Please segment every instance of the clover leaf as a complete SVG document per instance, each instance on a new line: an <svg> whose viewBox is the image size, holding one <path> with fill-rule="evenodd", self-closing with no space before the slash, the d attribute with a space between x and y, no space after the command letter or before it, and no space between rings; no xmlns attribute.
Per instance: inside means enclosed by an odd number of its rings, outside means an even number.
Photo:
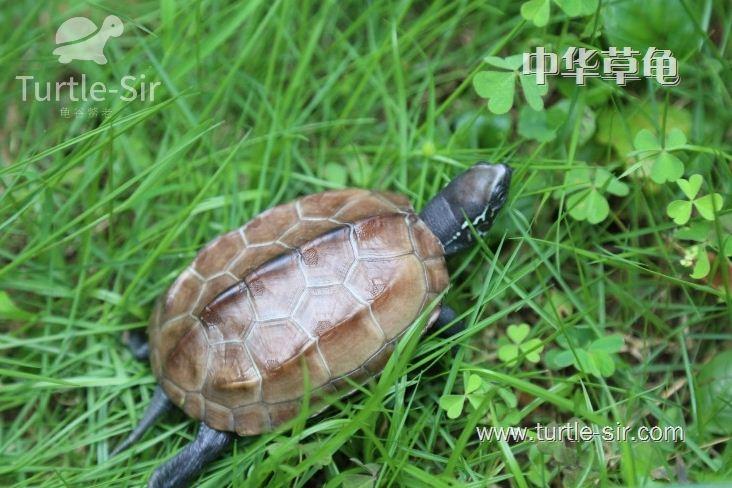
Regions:
<svg viewBox="0 0 732 488"><path fill-rule="evenodd" d="M721 243L717 233L713 225L708 221L698 221L691 224L687 227L680 229L677 233L676 237L681 240L690 240L712 248L716 253L721 254L727 257L732 257L732 215L728 214L719 217L722 227Z"/></svg>
<svg viewBox="0 0 732 488"><path fill-rule="evenodd" d="M446 411L448 418L453 419L457 418L462 414L467 400L471 408L477 409L485 399L491 399L492 408L494 408L500 423L504 422L508 425L515 425L520 419L520 414L516 409L518 402L516 395L509 390L483 380L479 375L463 372L464 394L457 394L443 395L439 401L440 408Z"/></svg>
<svg viewBox="0 0 732 488"><path fill-rule="evenodd" d="M593 224L601 222L609 215L609 204L603 193L608 193L618 196L626 196L629 191L628 186L620 181L610 172L602 168L593 168L583 166L571 169L565 176L565 183L566 193L571 195L567 198L567 206L570 216L580 221L585 220Z"/></svg>
<svg viewBox="0 0 732 488"><path fill-rule="evenodd" d="M706 278L711 270L710 259L707 249L711 249L713 257L720 254L726 257L732 257L732 216L721 216L722 229L721 242L714 226L709 222L704 220L695 222L677 232L676 237L681 240L689 240L697 243L687 248L680 262L683 267L691 268L690 277L694 279L701 279Z"/></svg>
<svg viewBox="0 0 732 488"><path fill-rule="evenodd" d="M673 182L679 179L684 173L684 163L671 151L677 151L683 148L686 144L686 138L683 132L677 128L673 128L667 133L665 139L656 138L649 130L643 129L638 132L634 140L634 147L638 154L639 160L646 160L651 163L650 174L653 181L659 184L667 182Z"/></svg>
<svg viewBox="0 0 732 488"><path fill-rule="evenodd" d="M495 114L503 114L508 112L514 105L516 77L518 78L526 101L534 110L543 110L543 97L548 91L548 85L539 85L536 80L536 75L532 74L524 75L519 71L523 63L523 55L516 55L503 58L489 56L483 59L487 64L500 69L500 71L492 70L480 71L473 77L473 86L479 96L488 100L488 109Z"/></svg>
<svg viewBox="0 0 732 488"><path fill-rule="evenodd" d="M526 19L533 22L538 27L544 26L548 23L550 15L550 0L531 0L522 4L520 11L522 16Z"/></svg>
<svg viewBox="0 0 732 488"><path fill-rule="evenodd" d="M710 221L714 220L714 214L723 208L723 197L718 193L713 193L697 198L698 193L701 187L703 180L702 176L698 174L694 174L688 180L682 179L677 180L677 184L688 200L675 200L669 203L667 207L667 215L672 218L677 225L683 225L687 223L691 216L693 207L696 208L700 216L705 219Z"/></svg>
<svg viewBox="0 0 732 488"><path fill-rule="evenodd" d="M550 0L530 0L522 4L520 11L522 16L527 20L533 22L536 26L541 27L547 25L550 18L551 4ZM598 0L553 0L567 15L571 17L589 15L596 11L598 4Z"/></svg>
<svg viewBox="0 0 732 488"><path fill-rule="evenodd" d="M447 418L454 419L460 416L463 410L466 399L470 401L473 406L479 405L481 398L476 395L477 390L482 386L482 378L474 373L464 378L464 394L460 395L444 395L440 398L439 403L440 408L447 411Z"/></svg>
<svg viewBox="0 0 732 488"><path fill-rule="evenodd" d="M728 349L716 354L709 363L702 366L696 379L698 387L695 393L699 407L700 421L704 423L705 429L709 428L713 432L725 435L732 435L732 350Z"/></svg>
<svg viewBox="0 0 732 488"><path fill-rule="evenodd" d="M680 262L681 265L687 267L693 267L690 277L694 279L701 279L706 277L709 273L711 268L708 255L704 246L694 245L689 248L685 253L684 257Z"/></svg>
<svg viewBox="0 0 732 488"><path fill-rule="evenodd" d="M610 377L615 371L615 362L612 356L621 350L624 342L622 336L616 335L610 335L601 337L591 342L584 347L577 347L572 350L566 349L552 355L550 362L552 367L557 368L563 368L572 365L578 370L599 377Z"/></svg>
<svg viewBox="0 0 732 488"><path fill-rule="evenodd" d="M502 345L498 350L498 358L505 363L510 363L518 360L522 355L527 360L533 363L537 363L540 358L540 354L544 347L539 339L535 338L525 341L530 333L530 326L525 323L517 325L512 325L507 328L506 334L510 342Z"/></svg>
<svg viewBox="0 0 732 488"><path fill-rule="evenodd" d="M592 14L597 10L598 4L598 0L554 0L557 5L570 17L580 16L584 16Z"/></svg>

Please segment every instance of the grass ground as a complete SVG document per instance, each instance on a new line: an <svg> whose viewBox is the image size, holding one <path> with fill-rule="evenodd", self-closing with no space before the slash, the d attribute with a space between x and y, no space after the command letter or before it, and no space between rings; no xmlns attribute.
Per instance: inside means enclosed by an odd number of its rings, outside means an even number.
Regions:
<svg viewBox="0 0 732 488"><path fill-rule="evenodd" d="M447 343L433 335L405 342L379 381L306 423L302 418L277 433L237 441L232 453L212 464L199 480L200 486L472 486L604 486L732 480L732 395L730 262L724 249L732 229L730 46L732 10L726 1L602 1L599 9L570 18L556 0L546 26L536 27L531 8L514 1L344 2L142 0L127 2L4 2L0 11L0 108L0 483L4 486L141 486L152 471L195 435L196 425L179 413L162 420L134 449L110 460L110 449L139 419L156 385L148 365L136 362L120 342L121 332L145 326L154 301L207 241L273 205L323 189L358 186L403 192L420 208L451 176L477 160L508 161L515 169L509 205L489 236L476 248L448 260L453 282L445 301L462 314L468 326L454 358ZM473 88L473 75L490 67L483 57L519 54L539 44L561 53L565 47L652 46L671 49L679 60L681 83L667 88L645 78L621 87L610 80L592 79L586 87L553 77L542 111L530 112L521 94L508 114L494 115ZM683 426L684 442L479 442L475 426L561 424L573 419L593 425ZM124 75L161 83L153 100L71 101L67 86L58 101L22 101L20 75L51 83L83 74L91 81L118 84ZM55 31L64 20L81 14L100 24L108 13L121 17L126 32L106 45L107 65L86 61L60 65L52 54ZM705 199L683 223L684 203L671 219L666 206L685 197L678 183L655 183L646 171L671 171L668 153L682 161L684 179L699 173L703 182L698 196L719 192L723 205ZM666 136L667 150L645 151L633 141L643 129ZM685 143L671 149L671 130L683 133Z"/></svg>

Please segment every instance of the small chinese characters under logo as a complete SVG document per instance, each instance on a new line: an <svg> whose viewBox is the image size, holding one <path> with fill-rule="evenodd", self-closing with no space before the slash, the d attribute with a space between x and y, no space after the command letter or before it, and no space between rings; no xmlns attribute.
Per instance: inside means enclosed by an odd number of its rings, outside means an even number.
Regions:
<svg viewBox="0 0 732 488"><path fill-rule="evenodd" d="M535 74L537 84L546 85L548 75L556 76L573 77L578 85L585 85L588 78L595 77L615 81L618 86L625 86L627 82L640 79L640 75L647 78L654 78L660 85L671 86L678 85L680 81L677 62L670 50L661 50L654 47L649 47L642 59L642 71L639 65L640 52L629 47L610 47L605 52L581 47L568 47L560 59L557 53L547 52L544 47L537 47L533 53L523 53L523 70L524 75Z"/></svg>

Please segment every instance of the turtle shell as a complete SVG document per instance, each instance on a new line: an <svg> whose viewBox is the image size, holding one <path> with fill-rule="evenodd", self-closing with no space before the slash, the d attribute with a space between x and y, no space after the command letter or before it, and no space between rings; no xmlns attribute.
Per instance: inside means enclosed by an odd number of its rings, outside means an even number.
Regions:
<svg viewBox="0 0 732 488"><path fill-rule="evenodd" d="M93 34L98 30L96 25L90 20L84 17L73 17L62 24L57 31L55 40L57 44L64 44L81 40Z"/></svg>
<svg viewBox="0 0 732 488"><path fill-rule="evenodd" d="M348 394L350 380L362 382L381 371L397 340L448 284L442 245L402 195L348 189L314 194L263 212L241 228L220 236L206 246L176 280L156 308L149 327L152 370L170 399L189 415L218 430L250 435L268 431L297 415L302 400L307 392L313 405L326 396ZM431 313L428 326L436 319L439 307Z"/></svg>

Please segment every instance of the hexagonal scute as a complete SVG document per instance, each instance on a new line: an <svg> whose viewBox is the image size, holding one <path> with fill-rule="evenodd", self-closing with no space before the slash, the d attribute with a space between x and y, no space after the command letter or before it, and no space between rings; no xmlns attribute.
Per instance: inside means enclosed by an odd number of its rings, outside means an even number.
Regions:
<svg viewBox="0 0 732 488"><path fill-rule="evenodd" d="M303 245L300 249L302 268L308 286L321 286L342 283L355 259L350 240L350 228L345 226L319 237Z"/></svg>
<svg viewBox="0 0 732 488"><path fill-rule="evenodd" d="M355 237L358 253L358 257L383 258L398 256L413 252L408 228L403 215L398 214L372 217L355 223Z"/></svg>
<svg viewBox="0 0 732 488"><path fill-rule="evenodd" d="M203 391L206 398L226 407L231 408L252 403L260 399L260 376L243 343L233 343L229 342L211 346L211 355L208 365L208 373Z"/></svg>
<svg viewBox="0 0 732 488"><path fill-rule="evenodd" d="M163 319L166 319L190 312L193 308L201 291L203 283L188 267L178 277L168 290L166 295L163 313Z"/></svg>
<svg viewBox="0 0 732 488"><path fill-rule="evenodd" d="M166 378L172 381L184 390L191 391L201 389L206 373L208 354L208 346L202 326L197 325L179 340L177 344L170 352L164 364L164 374Z"/></svg>
<svg viewBox="0 0 732 488"><path fill-rule="evenodd" d="M352 293L342 285L332 285L334 286L308 288L293 315L293 319L309 334L314 337L322 336L340 323L359 311L364 306L353 297Z"/></svg>
<svg viewBox="0 0 732 488"><path fill-rule="evenodd" d="M379 195L387 200L395 206L399 211L406 212L412 212L414 211L410 201L406 196L401 194L390 192L375 192Z"/></svg>
<svg viewBox="0 0 732 488"><path fill-rule="evenodd" d="M375 324L367 309L364 309L325 334L319 340L319 347L333 378L343 375L361 367L374 353L381 349L385 341L383 333L377 324Z"/></svg>
<svg viewBox="0 0 732 488"><path fill-rule="evenodd" d="M230 275L226 274L222 274L214 278L209 279L203 284L201 293L191 311L192 315L199 315L204 307L208 306L217 296L233 285L237 283L237 280Z"/></svg>
<svg viewBox="0 0 732 488"><path fill-rule="evenodd" d="M160 383L167 396L171 402L178 406L182 406L185 400L185 392L169 380L163 378L160 381Z"/></svg>
<svg viewBox="0 0 732 488"><path fill-rule="evenodd" d="M202 311L200 315L206 331L209 343L213 344L224 341L241 340L247 335L255 319L247 288L241 283L237 283L218 296L206 307Z"/></svg>
<svg viewBox="0 0 732 488"><path fill-rule="evenodd" d="M298 216L295 207L292 203L288 203L274 207L262 213L249 222L243 229L246 240L248 245L253 245L271 242L276 240L290 228L298 222Z"/></svg>
<svg viewBox="0 0 732 488"><path fill-rule="evenodd" d="M449 283L449 277L444 258L438 257L424 262L428 280L428 287L430 292L438 294L448 287Z"/></svg>
<svg viewBox="0 0 732 488"><path fill-rule="evenodd" d="M221 236L210 242L203 250L199 252L193 263L194 268L203 278L208 278L225 270L233 259L244 249L245 245L243 238L239 230L237 229Z"/></svg>
<svg viewBox="0 0 732 488"><path fill-rule="evenodd" d="M216 403L206 400L205 403L205 421L208 426L219 431L233 431L233 416L231 410Z"/></svg>
<svg viewBox="0 0 732 488"><path fill-rule="evenodd" d="M359 189L348 189L344 190L327 191L306 196L298 200L301 218L322 218L326 219L332 217L344 206L350 202L358 200L369 193L368 191Z"/></svg>
<svg viewBox="0 0 732 488"><path fill-rule="evenodd" d="M295 253L291 252L265 264L249 275L245 279L255 311L257 318L262 321L285 318L290 316L296 303L305 287L305 281L298 263L299 256Z"/></svg>
<svg viewBox="0 0 732 488"><path fill-rule="evenodd" d="M384 346L365 362L364 367L368 372L375 375L379 373L383 370L392 354L394 350L394 346L393 342L387 342Z"/></svg>
<svg viewBox="0 0 732 488"><path fill-rule="evenodd" d="M298 415L300 411L301 405L301 401L288 401L290 402L285 402L268 405L272 428L276 427L292 419Z"/></svg>
<svg viewBox="0 0 732 488"><path fill-rule="evenodd" d="M252 272L258 267L282 254L289 252L290 250L279 243L272 243L272 244L249 247L243 250L234 258L229 267L228 271L239 279L244 279L248 274Z"/></svg>
<svg viewBox="0 0 732 488"><path fill-rule="evenodd" d="M166 364L171 351L176 348L181 340L185 336L194 328L199 328L199 321L189 315L184 315L149 329L149 348L151 352L151 363L154 374L159 378L163 375L163 369Z"/></svg>
<svg viewBox="0 0 732 488"><path fill-rule="evenodd" d="M391 259L374 261L360 260L347 282L349 289L359 297L370 304L374 316L386 335L387 339L391 339L400 333L414 321L421 311L427 291L424 269L420 260L414 254Z"/></svg>
<svg viewBox="0 0 732 488"><path fill-rule="evenodd" d="M439 240L421 219L416 219L410 227L414 244L415 251L420 258L427 259L444 256L444 250Z"/></svg>
<svg viewBox="0 0 732 488"><path fill-rule="evenodd" d="M409 256L402 256L383 260L376 260L360 259L356 264L346 280L345 284L354 295L364 302L371 303L380 296L388 292L394 282L396 282L400 273L409 265Z"/></svg>
<svg viewBox="0 0 732 488"><path fill-rule="evenodd" d="M262 403L255 403L242 407L236 408L233 412L234 428L238 435L243 436L256 435L271 430L269 414L267 406Z"/></svg>
<svg viewBox="0 0 732 488"><path fill-rule="evenodd" d="M292 227L279 238L279 242L291 247L299 247L325 234L342 225L328 220L302 220Z"/></svg>
<svg viewBox="0 0 732 488"><path fill-rule="evenodd" d="M262 400L269 403L285 400L302 398L306 394L305 371L308 375L308 384L307 391L311 392L315 389L323 385L331 379L328 369L318 352L317 345L313 342L298 356L276 368L265 371L262 383Z"/></svg>
<svg viewBox="0 0 732 488"><path fill-rule="evenodd" d="M355 391L357 389L352 384L361 385L365 384L368 380L374 376L373 373L369 372L365 367L362 366L332 381L332 384L336 390L341 396L345 396Z"/></svg>
<svg viewBox="0 0 732 488"><path fill-rule="evenodd" d="M258 322L246 340L245 343L264 379L268 371L278 369L285 363L293 359L303 351L311 339L302 332L298 326L289 320L283 320L266 323Z"/></svg>
<svg viewBox="0 0 732 488"><path fill-rule="evenodd" d="M303 395L305 383L304 376L304 368L308 370L310 389L320 386L329 380L329 374L327 368L319 356L315 343L302 333L297 326L289 321L261 326L255 328L246 343L262 376L262 397L263 401L270 403L299 398Z"/></svg>
<svg viewBox="0 0 732 488"><path fill-rule="evenodd" d="M204 398L200 394L196 392L190 392L185 395L184 403L182 407L185 413L191 417L195 419L202 419L204 414L205 402Z"/></svg>
<svg viewBox="0 0 732 488"><path fill-rule="evenodd" d="M378 195L368 194L355 201L351 201L333 216L336 221L346 223L354 223L360 220L367 219L376 216L382 216L396 213L399 210L390 202L379 197Z"/></svg>

